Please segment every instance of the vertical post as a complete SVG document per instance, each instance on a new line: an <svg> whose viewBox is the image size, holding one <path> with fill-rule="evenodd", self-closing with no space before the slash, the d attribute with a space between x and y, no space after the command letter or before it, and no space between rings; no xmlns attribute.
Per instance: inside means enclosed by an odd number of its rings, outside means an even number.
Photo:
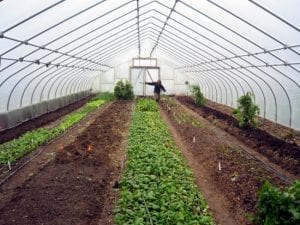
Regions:
<svg viewBox="0 0 300 225"><path fill-rule="evenodd" d="M146 96L146 83L145 85L146 79L146 73L145 69L141 69L143 70L143 96Z"/></svg>

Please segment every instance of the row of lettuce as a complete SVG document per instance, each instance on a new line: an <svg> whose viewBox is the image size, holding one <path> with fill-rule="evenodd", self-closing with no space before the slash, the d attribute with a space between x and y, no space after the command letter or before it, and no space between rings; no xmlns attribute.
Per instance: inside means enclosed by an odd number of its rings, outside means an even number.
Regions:
<svg viewBox="0 0 300 225"><path fill-rule="evenodd" d="M0 145L0 164L12 163L42 145L57 137L75 124L81 120L88 114L93 111L106 102L113 100L113 95L109 93L104 93L99 95L94 98L78 111L70 114L57 126L53 128L41 128L31 131L27 132L18 138Z"/></svg>
<svg viewBox="0 0 300 225"><path fill-rule="evenodd" d="M214 224L212 217L208 212L208 207L203 197L199 192L196 185L191 171L186 164L182 157L179 150L175 145L169 132L158 111L158 105L154 100L142 99L137 102L136 109L133 118L128 147L128 157L126 170L120 183L121 190L115 217L116 224L200 224L207 225Z"/></svg>

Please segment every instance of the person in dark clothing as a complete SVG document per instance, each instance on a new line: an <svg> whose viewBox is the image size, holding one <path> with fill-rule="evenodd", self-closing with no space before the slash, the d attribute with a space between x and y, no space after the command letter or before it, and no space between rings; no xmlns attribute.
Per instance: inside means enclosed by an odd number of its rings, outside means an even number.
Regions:
<svg viewBox="0 0 300 225"><path fill-rule="evenodd" d="M157 102L161 101L160 100L160 93L162 89L165 93L166 91L164 87L161 82L161 80L157 80L157 82L145 82L145 84L152 85L154 86L154 95Z"/></svg>

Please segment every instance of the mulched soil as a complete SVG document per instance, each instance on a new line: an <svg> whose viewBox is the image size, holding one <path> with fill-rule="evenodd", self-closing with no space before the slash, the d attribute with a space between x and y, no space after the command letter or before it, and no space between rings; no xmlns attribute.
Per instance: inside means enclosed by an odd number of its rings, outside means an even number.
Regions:
<svg viewBox="0 0 300 225"><path fill-rule="evenodd" d="M246 217L246 214L255 212L255 207L258 197L257 195L265 179L280 187L284 187L288 184L280 179L273 173L266 169L265 165L248 154L244 150L255 152L255 149L251 149L239 140L239 135L233 136L197 114L199 110L196 110L181 98L178 98L185 104L197 112L196 113L185 107L173 99L163 99L160 104L171 129L176 140L187 160L193 171L200 189L205 196L217 222L221 225L233 225L238 224L242 225L251 224Z"/></svg>
<svg viewBox="0 0 300 225"><path fill-rule="evenodd" d="M15 127L1 131L0 132L0 144L11 140L20 136L26 132L29 131L36 129L50 123L75 110L81 107L93 97L95 96L93 95L92 95L73 103L66 106L58 109L52 112L47 113L35 118L29 120Z"/></svg>
<svg viewBox="0 0 300 225"><path fill-rule="evenodd" d="M230 115L228 108L217 106L217 104L209 104L208 106L200 107L196 107L192 98L187 96L178 96L177 100L187 107L198 113L200 115L220 128L233 135L248 146L256 149L260 153L264 155L272 161L280 166L284 169L292 173L297 176L300 176L300 147L297 143L297 138L291 138L287 139L286 137L290 133L292 137L297 137L297 133L291 133L291 130L282 126L276 125L269 121L264 122L263 128L251 128L243 129L239 128L237 119ZM280 138L280 133L285 135Z"/></svg>
<svg viewBox="0 0 300 225"><path fill-rule="evenodd" d="M27 174L28 178L23 183L8 191L12 192L10 199L5 199L5 204L0 204L0 224L18 224L22 225L47 224L51 225L76 224L113 224L112 217L117 192L113 188L120 175L120 172L123 159L132 107L132 102L128 101L119 101L112 104L108 107L80 134L76 137L75 141L68 145L61 144L60 146L53 149L56 153L53 159L35 173ZM8 183L15 179L22 179L18 173L10 179ZM3 190L8 189L5 184L0 188ZM1 196L4 202L5 196Z"/></svg>

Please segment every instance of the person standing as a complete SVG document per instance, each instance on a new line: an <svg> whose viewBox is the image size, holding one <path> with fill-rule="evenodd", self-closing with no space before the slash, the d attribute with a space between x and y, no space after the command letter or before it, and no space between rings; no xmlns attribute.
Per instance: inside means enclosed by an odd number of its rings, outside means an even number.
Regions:
<svg viewBox="0 0 300 225"><path fill-rule="evenodd" d="M166 91L164 87L161 82L161 80L157 80L157 82L145 82L145 84L154 86L154 96L157 102L161 101L160 100L160 93L162 89L165 93Z"/></svg>

